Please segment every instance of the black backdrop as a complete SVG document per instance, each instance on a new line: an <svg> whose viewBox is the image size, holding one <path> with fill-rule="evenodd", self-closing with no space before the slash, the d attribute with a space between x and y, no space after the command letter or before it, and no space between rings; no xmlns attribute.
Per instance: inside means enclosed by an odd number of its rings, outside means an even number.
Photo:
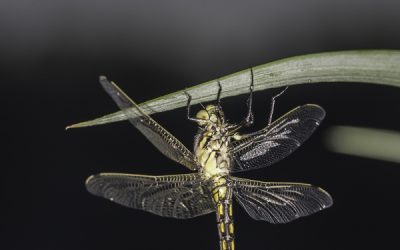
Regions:
<svg viewBox="0 0 400 250"><path fill-rule="evenodd" d="M2 171L1 175L1 205L2 249L217 249L217 233L214 214L188 220L165 219L140 211L128 209L90 195L84 188L85 177L98 172L118 172L152 174L187 173L186 169L165 158L127 122L79 130L63 131L66 125L116 111L116 107L97 82L98 75L104 74L118 83L137 103L253 66L290 56L318 52L355 49L400 49L400 6L398 1L233 1L83 1L18 0L0 2L0 55ZM315 134L294 154L270 168L244 173L239 176L262 180L308 182L322 187L330 192L335 202L332 208L286 225L275 225L253 220L235 203L237 249L398 249L399 202L398 185L400 169L397 164L329 153L323 146L323 134L330 125L354 125L396 130L400 127L398 103L400 92L397 88L362 84L315 84L291 87L278 101L276 108L277 116L300 104L317 102L327 110L327 117ZM184 108L152 116L191 148L196 126L185 119ZM271 97L278 89L255 93L255 129L261 128L266 122ZM222 100L227 116L235 122L245 114L245 95Z"/></svg>

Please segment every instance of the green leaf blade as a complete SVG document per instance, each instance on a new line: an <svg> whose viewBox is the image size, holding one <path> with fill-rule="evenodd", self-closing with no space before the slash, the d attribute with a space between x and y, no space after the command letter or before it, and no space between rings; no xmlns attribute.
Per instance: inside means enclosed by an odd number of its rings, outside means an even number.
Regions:
<svg viewBox="0 0 400 250"><path fill-rule="evenodd" d="M293 57L253 67L254 81L254 91L259 91L267 89L300 84L304 84L328 82L353 82L377 84L400 87L400 51L396 50L362 50L360 51L350 51L330 52ZM218 90L218 80L222 86L222 98L248 93L251 82L251 69L247 69L242 71L214 80L191 87L185 90L192 96L192 104L214 101ZM183 89L140 104L140 107L148 114L152 114L171 110L185 106L187 102L187 97ZM68 128L74 128L98 125L125 120L128 118L120 111L93 120L69 126Z"/></svg>

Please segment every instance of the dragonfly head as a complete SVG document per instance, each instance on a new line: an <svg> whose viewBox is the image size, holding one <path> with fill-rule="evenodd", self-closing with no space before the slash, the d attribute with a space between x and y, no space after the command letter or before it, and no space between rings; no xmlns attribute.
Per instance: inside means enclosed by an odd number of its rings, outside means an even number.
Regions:
<svg viewBox="0 0 400 250"><path fill-rule="evenodd" d="M216 125L218 126L224 123L224 114L220 106L212 105L207 105L204 109L200 110L196 115L196 117L199 121L198 122L199 126Z"/></svg>

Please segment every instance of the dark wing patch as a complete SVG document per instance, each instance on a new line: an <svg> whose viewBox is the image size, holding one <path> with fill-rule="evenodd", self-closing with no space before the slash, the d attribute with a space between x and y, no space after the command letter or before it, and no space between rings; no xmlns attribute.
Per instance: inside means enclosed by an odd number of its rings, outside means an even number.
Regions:
<svg viewBox="0 0 400 250"><path fill-rule="evenodd" d="M243 135L243 139L231 143L230 150L233 159L233 163L231 167L231 172L238 172L265 167L273 164L289 155L301 145L304 141L308 139L323 119L325 115L325 111L318 105L307 104L296 108L292 110L274 122L269 126L257 132L247 135Z"/></svg>
<svg viewBox="0 0 400 250"><path fill-rule="evenodd" d="M256 220L264 220L274 224L281 223L286 223L298 218L312 214L332 205L333 201L330 195L322 189L308 184L294 183L264 182L257 181L238 178L233 178L233 185L234 195L236 199L251 217Z"/></svg>
<svg viewBox="0 0 400 250"><path fill-rule="evenodd" d="M94 195L102 197L127 207L143 210L164 217L171 217L181 219L191 218L206 214L214 211L214 205L210 195L208 189L202 186L200 178L198 174L171 175L167 176L152 176L110 173L103 173L91 176L87 179L86 184L87 190Z"/></svg>
<svg viewBox="0 0 400 250"><path fill-rule="evenodd" d="M105 77L101 75L100 82L105 90L113 99L126 116L129 117L129 121L162 153L169 158L183 165L192 170L197 170L197 164L193 155L183 144L170 133L140 109L140 107L127 96L115 83L110 81Z"/></svg>

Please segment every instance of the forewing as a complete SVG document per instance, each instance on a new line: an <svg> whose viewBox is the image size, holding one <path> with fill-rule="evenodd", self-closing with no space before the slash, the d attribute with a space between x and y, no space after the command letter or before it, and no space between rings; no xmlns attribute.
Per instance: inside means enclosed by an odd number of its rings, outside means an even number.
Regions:
<svg viewBox="0 0 400 250"><path fill-rule="evenodd" d="M237 178L233 178L234 195L236 199L253 219L258 220L264 220L274 224L281 223L286 223L298 218L312 214L332 205L333 201L330 195L322 189L308 184L294 183L264 182Z"/></svg>
<svg viewBox="0 0 400 250"><path fill-rule="evenodd" d="M254 133L242 136L242 139L231 143L230 151L233 161L231 168L231 172L238 172L265 167L273 164L289 155L301 145L304 141L308 139L321 122L325 115L325 111L318 105L307 104L296 108L292 110L274 122L268 127Z"/></svg>
<svg viewBox="0 0 400 250"><path fill-rule="evenodd" d="M169 158L183 165L192 170L196 170L197 166L192 153L177 139L170 133L140 109L140 107L127 96L115 83L110 81L106 77L102 76L100 78L100 82L106 92L110 95L127 117L130 117L129 121L161 152Z"/></svg>
<svg viewBox="0 0 400 250"><path fill-rule="evenodd" d="M173 175L165 176L152 176L110 173L101 173L88 178L86 182L87 191L97 196L103 197L124 206L142 210L165 217L171 217L181 219L191 218L209 213L214 211L214 206L209 193L208 189L201 184L201 180L198 174Z"/></svg>

